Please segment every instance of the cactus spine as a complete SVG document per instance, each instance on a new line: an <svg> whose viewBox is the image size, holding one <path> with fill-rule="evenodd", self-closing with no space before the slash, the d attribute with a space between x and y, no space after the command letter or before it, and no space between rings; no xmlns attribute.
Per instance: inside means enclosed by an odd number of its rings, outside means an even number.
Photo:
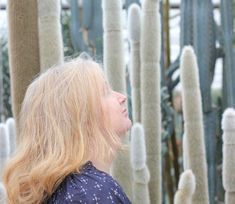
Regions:
<svg viewBox="0 0 235 204"><path fill-rule="evenodd" d="M141 15L140 6L136 4L132 4L129 9L128 12L128 19L129 37L131 45L131 50L130 71L131 78L132 96L132 103L133 111L132 109L133 119L133 123L142 121L141 120L141 107L140 86L140 37Z"/></svg>
<svg viewBox="0 0 235 204"><path fill-rule="evenodd" d="M145 132L146 145L147 153L147 163L150 173L151 178L149 183L150 199L151 203L156 204L161 204L161 118L160 95L160 47L161 49L160 26L159 3L157 0L146 0L143 2L142 11L143 9L141 28L141 121L143 124Z"/></svg>
<svg viewBox="0 0 235 204"><path fill-rule="evenodd" d="M126 93L125 75L124 54L123 56L124 51L122 27L122 0L109 1L111 0L102 0L103 15L104 45L104 66L105 72L110 83L113 89L117 91ZM130 160L130 153L128 148L128 152L119 152L112 166L112 174L119 182L124 189L130 199L132 199L131 186L132 180L132 176ZM129 148L129 139L127 134L124 138L124 142Z"/></svg>
<svg viewBox="0 0 235 204"><path fill-rule="evenodd" d="M150 179L150 176L148 168L146 164L146 153L145 142L143 126L136 122L132 128L131 134L132 138L131 143L131 161L133 172L133 176L134 180L133 185L133 203L138 204L150 204L150 200L148 187L148 183Z"/></svg>
<svg viewBox="0 0 235 204"><path fill-rule="evenodd" d="M15 122L13 118L8 118L6 122L6 124L8 132L10 144L10 154L11 154L15 151L16 145L16 135L15 126Z"/></svg>
<svg viewBox="0 0 235 204"><path fill-rule="evenodd" d="M0 181L2 181L2 177L3 169L8 158L10 150L9 145L9 137L7 133L7 130L5 124L1 123L0 124Z"/></svg>
<svg viewBox="0 0 235 204"><path fill-rule="evenodd" d="M63 45L61 29L60 17L61 13L61 2L57 0L38 0L38 4L39 34L40 59L40 63L41 71L42 72L46 70L52 66L52 65L62 63L63 61Z"/></svg>
<svg viewBox="0 0 235 204"><path fill-rule="evenodd" d="M18 132L18 126L19 114L26 89L31 81L40 70L39 50L38 43L38 29L37 6L37 0L8 0L8 9L9 47L10 74L11 76L11 88L13 107L13 114L16 121L16 132ZM19 138L16 139L19 140Z"/></svg>
<svg viewBox="0 0 235 204"><path fill-rule="evenodd" d="M222 121L223 137L223 169L222 173L223 181L223 185L226 192L225 193L225 204L231 204L235 203L235 173L234 175L235 169L235 110L231 108L227 108L229 109L226 109L223 115Z"/></svg>
<svg viewBox="0 0 235 204"><path fill-rule="evenodd" d="M196 185L195 177L192 171L188 169L189 170L184 171L181 175L180 180L178 185L178 189L175 195L174 200L174 204L191 204L192 202L192 196L195 191Z"/></svg>
<svg viewBox="0 0 235 204"><path fill-rule="evenodd" d="M191 46L186 46L183 50L181 58L181 62L180 66L181 72L180 74L182 85L183 113L184 119L185 136L187 137L186 142L188 154L188 166L194 173L197 181L195 194L194 194L192 202L194 204L205 204L209 203L208 189L207 178L207 172L206 159L204 139L203 120L201 98L199 83L198 68L195 54Z"/></svg>

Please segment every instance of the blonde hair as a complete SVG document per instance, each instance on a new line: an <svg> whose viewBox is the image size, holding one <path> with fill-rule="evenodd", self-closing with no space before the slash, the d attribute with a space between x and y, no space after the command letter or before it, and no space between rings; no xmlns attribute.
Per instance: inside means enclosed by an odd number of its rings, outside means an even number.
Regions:
<svg viewBox="0 0 235 204"><path fill-rule="evenodd" d="M106 161L110 155L114 154L115 150L121 147L121 141L117 134L115 134L108 123L109 120L102 111L102 101L101 101L103 85L105 78L100 65L93 61L88 59L78 58L74 60L51 68L33 81L28 88L23 102L20 117L20 127L19 136L20 140L17 151L9 162L5 170L4 179L4 183L7 190L9 204L32 203L36 204L41 203L52 194L65 177L72 172L79 172L79 168L84 164L92 157L98 157L100 161Z"/></svg>

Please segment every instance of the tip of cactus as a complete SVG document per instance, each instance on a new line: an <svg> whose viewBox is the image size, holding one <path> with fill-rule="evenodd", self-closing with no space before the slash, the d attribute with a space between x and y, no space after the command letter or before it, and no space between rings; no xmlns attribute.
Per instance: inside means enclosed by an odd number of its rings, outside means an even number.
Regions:
<svg viewBox="0 0 235 204"><path fill-rule="evenodd" d="M178 188L183 191L189 195L191 195L195 192L196 184L196 180L194 175L191 169L187 169L189 170L185 170L181 175L179 183Z"/></svg>
<svg viewBox="0 0 235 204"><path fill-rule="evenodd" d="M143 126L139 123L135 123L132 128L131 133L131 164L133 169L135 170L139 170L143 168L144 168L146 160L146 151L144 135L144 131Z"/></svg>
<svg viewBox="0 0 235 204"><path fill-rule="evenodd" d="M225 130L235 130L235 109L231 108L227 108L224 112L223 114L222 121L222 129Z"/></svg>
<svg viewBox="0 0 235 204"><path fill-rule="evenodd" d="M129 37L131 41L136 42L140 42L140 33L141 15L141 10L139 5L135 3L132 3L128 10L128 25Z"/></svg>

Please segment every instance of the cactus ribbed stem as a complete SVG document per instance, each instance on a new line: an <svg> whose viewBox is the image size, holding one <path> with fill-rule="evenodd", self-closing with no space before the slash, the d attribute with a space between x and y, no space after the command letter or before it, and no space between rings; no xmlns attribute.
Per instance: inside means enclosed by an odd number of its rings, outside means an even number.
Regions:
<svg viewBox="0 0 235 204"><path fill-rule="evenodd" d="M132 107L133 123L142 121L141 120L141 106L140 87L140 83L141 85L140 78L140 33L141 19L140 6L137 4L132 4L129 9L128 12L128 21L129 37L131 45L131 49L130 70L131 79L132 97Z"/></svg>
<svg viewBox="0 0 235 204"><path fill-rule="evenodd" d="M229 109L226 109L223 115L222 121L223 137L223 169L222 174L223 180L223 184L225 191L225 204L234 204L235 202L235 173L234 175L235 169L235 110L231 108L227 108Z"/></svg>
<svg viewBox="0 0 235 204"><path fill-rule="evenodd" d="M142 6L143 14L142 12L141 31L141 121L143 124L145 132L146 147L147 153L147 163L150 173L151 178L149 183L150 199L151 203L156 204L161 204L161 136L161 117L160 94L160 67L161 39L159 6L159 2L156 0L145 0Z"/></svg>
<svg viewBox="0 0 235 204"><path fill-rule="evenodd" d="M191 204L192 202L192 196L195 191L196 185L195 177L192 171L188 169L183 172L180 178L179 184L178 185L178 189L175 195L174 200L174 204Z"/></svg>
<svg viewBox="0 0 235 204"><path fill-rule="evenodd" d="M62 33L60 20L61 12L61 2L57 0L38 0L39 32L39 36L40 58L40 62L41 72L45 71L53 65L62 63L63 61L63 46Z"/></svg>
<svg viewBox="0 0 235 204"><path fill-rule="evenodd" d="M8 118L6 122L6 124L8 132L10 144L10 154L11 154L15 151L16 145L16 133L15 126L15 122L14 118Z"/></svg>
<svg viewBox="0 0 235 204"><path fill-rule="evenodd" d="M37 0L8 0L7 4L8 6L8 14L9 54L10 67L11 83L11 88L13 107L13 111L14 117L16 121L16 131L18 135L18 126L19 114L21 107L22 102L27 88L32 79L40 72L39 48L38 45L38 27L37 4ZM18 142L21 138L17 138Z"/></svg>
<svg viewBox="0 0 235 204"><path fill-rule="evenodd" d="M182 89L183 109L185 136L187 137L186 141L188 156L188 168L192 169L195 175L197 183L196 186L196 190L192 200L192 204L208 204L209 202L208 188L207 177L207 170L205 149L204 138L203 122L202 107L201 97L199 85L199 80L198 67L195 54L191 46L186 46L182 52L180 68L181 74Z"/></svg>
<svg viewBox="0 0 235 204"><path fill-rule="evenodd" d="M9 156L10 151L9 142L9 137L5 124L1 123L0 124L0 181L2 181L3 171L5 164Z"/></svg>
<svg viewBox="0 0 235 204"><path fill-rule="evenodd" d="M143 126L136 122L132 128L131 134L132 138L131 143L131 161L133 172L134 183L133 184L133 203L138 204L150 204L150 200L149 193L148 185L150 178L149 170L148 169L146 163L146 151L144 133Z"/></svg>
<svg viewBox="0 0 235 204"><path fill-rule="evenodd" d="M108 79L111 86L114 90L119 92L126 93L125 73L124 54L124 42L122 28L122 0L109 1L111 0L102 0L103 17L103 21L104 39L103 38L104 46L104 68ZM132 199L132 194L131 190L132 182L132 174L130 161L129 142L129 137L127 134L123 139L123 143L125 143L128 149L124 152L119 152L112 166L112 173L113 177L117 179L127 194L130 199Z"/></svg>

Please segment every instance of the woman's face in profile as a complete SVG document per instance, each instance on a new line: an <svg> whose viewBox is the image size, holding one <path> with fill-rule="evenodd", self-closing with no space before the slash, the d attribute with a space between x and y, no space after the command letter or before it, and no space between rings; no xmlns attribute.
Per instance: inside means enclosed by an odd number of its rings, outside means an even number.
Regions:
<svg viewBox="0 0 235 204"><path fill-rule="evenodd" d="M108 116L109 121L114 131L120 136L122 136L131 128L132 124L131 120L129 118L128 111L126 107L126 100L127 100L126 96L118 92L114 91L109 87L107 83L104 83L103 90L103 94L102 101L104 114Z"/></svg>

